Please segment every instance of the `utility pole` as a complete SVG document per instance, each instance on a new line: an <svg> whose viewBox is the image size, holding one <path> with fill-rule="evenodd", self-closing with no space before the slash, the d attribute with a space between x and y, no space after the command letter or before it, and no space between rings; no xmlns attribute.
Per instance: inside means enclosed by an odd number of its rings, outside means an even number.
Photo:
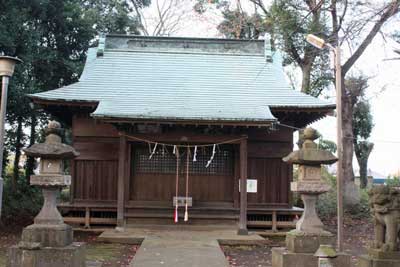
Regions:
<svg viewBox="0 0 400 267"><path fill-rule="evenodd" d="M334 52L335 70L336 103L337 119L337 152L338 156L337 169L337 247L340 253L343 251L343 216L344 218L343 191L344 187L343 182L343 153L342 130L342 86L341 56L340 46L335 47L330 44L325 42L325 40L314 35L310 34L306 38L307 42L319 49L329 48Z"/></svg>
<svg viewBox="0 0 400 267"><path fill-rule="evenodd" d="M343 195L343 159L343 153L342 130L342 82L341 59L341 51L339 45L334 49L335 55L335 65L336 87L336 94L337 126L337 151L338 155L337 170L337 230L337 245L339 252L343 252L343 218L344 214Z"/></svg>

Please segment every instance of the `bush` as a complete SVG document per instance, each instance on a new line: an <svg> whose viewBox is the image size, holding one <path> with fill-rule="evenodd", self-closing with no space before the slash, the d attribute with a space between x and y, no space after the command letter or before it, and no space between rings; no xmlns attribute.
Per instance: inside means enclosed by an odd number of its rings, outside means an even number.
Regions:
<svg viewBox="0 0 400 267"><path fill-rule="evenodd" d="M38 213L43 203L43 199L40 188L35 187L29 185L26 181L24 175L20 176L17 182L17 192L12 192L10 175L9 177L7 174L4 180L3 197L2 220L6 223L14 223L17 221L24 221L30 219Z"/></svg>
<svg viewBox="0 0 400 267"><path fill-rule="evenodd" d="M322 167L322 178L325 182L331 186L331 190L326 193L320 195L316 205L317 211L319 215L322 219L327 219L333 216L336 216L337 212L337 205L336 184L336 177L330 174L326 169L327 168Z"/></svg>
<svg viewBox="0 0 400 267"><path fill-rule="evenodd" d="M336 177L328 173L324 167L322 173L323 180L331 186L331 190L324 194L320 195L319 199L316 206L319 216L323 219L328 219L333 217L337 215L337 200L336 181ZM369 200L367 189L360 189L360 202L356 205L349 207L345 210L346 214L355 219L365 218L370 216L368 200Z"/></svg>
<svg viewBox="0 0 400 267"><path fill-rule="evenodd" d="M400 187L400 177L396 176L389 176L387 180L386 178L386 185L393 187Z"/></svg>
<svg viewBox="0 0 400 267"><path fill-rule="evenodd" d="M368 201L369 201L368 190L369 189L360 189L360 202L355 205L348 208L347 211L350 216L354 219L359 219L366 218L370 217L370 209Z"/></svg>

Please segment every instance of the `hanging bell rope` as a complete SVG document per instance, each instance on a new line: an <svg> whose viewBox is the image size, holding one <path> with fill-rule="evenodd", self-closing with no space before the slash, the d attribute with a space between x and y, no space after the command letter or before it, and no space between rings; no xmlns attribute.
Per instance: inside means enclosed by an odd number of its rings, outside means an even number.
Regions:
<svg viewBox="0 0 400 267"><path fill-rule="evenodd" d="M184 221L187 222L188 220L188 201L189 183L189 170L190 152L190 148L188 145L187 149L186 162L186 186L185 203L185 208Z"/></svg>
<svg viewBox="0 0 400 267"><path fill-rule="evenodd" d="M176 200L175 204L174 221L176 223L178 223L178 202L179 178L179 159L180 161L179 153L179 149L176 147L174 147L174 153L176 156L176 196L175 194Z"/></svg>

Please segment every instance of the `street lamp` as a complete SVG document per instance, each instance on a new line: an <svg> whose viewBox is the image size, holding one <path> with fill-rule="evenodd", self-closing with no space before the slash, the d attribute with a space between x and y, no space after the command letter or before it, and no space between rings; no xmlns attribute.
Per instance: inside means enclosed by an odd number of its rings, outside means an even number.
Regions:
<svg viewBox="0 0 400 267"><path fill-rule="evenodd" d="M329 49L333 50L335 57L335 69L336 89L336 93L337 127L337 150L338 154L337 171L337 238L337 242L339 252L343 251L343 179L344 175L343 170L343 154L342 131L342 87L341 64L341 51L339 46L335 47L328 43L323 39L309 33L306 38L307 42L319 49L329 48Z"/></svg>
<svg viewBox="0 0 400 267"><path fill-rule="evenodd" d="M0 55L0 78L2 78L2 91L1 95L0 118L0 218L1 216L2 206L3 184L3 179L2 174L4 145L5 133L5 121L7 101L7 93L9 81L10 77L12 77L14 70L16 64L22 62L21 60L15 57L6 56Z"/></svg>

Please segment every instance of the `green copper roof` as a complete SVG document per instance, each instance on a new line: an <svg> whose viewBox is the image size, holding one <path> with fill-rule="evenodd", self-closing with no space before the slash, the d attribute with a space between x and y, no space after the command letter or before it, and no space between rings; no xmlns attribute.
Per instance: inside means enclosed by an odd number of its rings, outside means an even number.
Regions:
<svg viewBox="0 0 400 267"><path fill-rule="evenodd" d="M106 38L105 48L100 50L90 48L86 65L79 82L58 89L32 95L30 97L46 100L71 101L95 101L99 103L92 116L102 118L158 119L222 121L265 122L276 120L268 108L277 107L310 108L334 108L332 104L291 89L285 79L279 56L275 54L272 61L264 55L266 48L263 41L247 41L215 39L162 38L112 35Z"/></svg>

